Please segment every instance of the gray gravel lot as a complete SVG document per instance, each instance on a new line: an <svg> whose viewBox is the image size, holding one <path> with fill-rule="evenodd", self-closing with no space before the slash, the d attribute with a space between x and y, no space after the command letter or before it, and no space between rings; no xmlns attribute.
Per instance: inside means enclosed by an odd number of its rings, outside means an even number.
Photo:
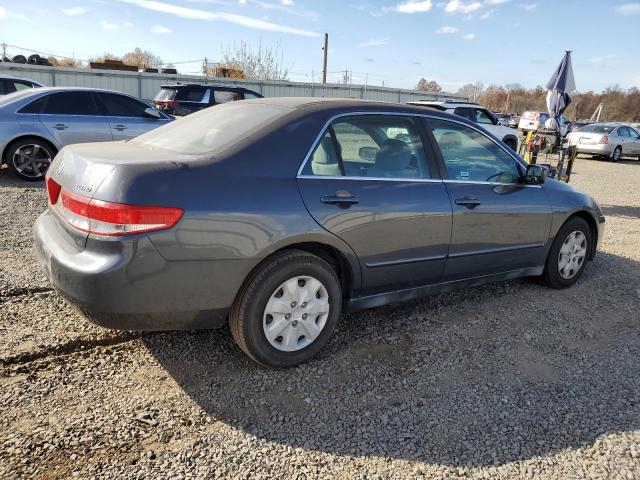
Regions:
<svg viewBox="0 0 640 480"><path fill-rule="evenodd" d="M148 333L106 331L87 322L53 292L37 269L32 254L32 224L46 203L43 188L14 181L5 169L0 170L0 378L0 478L549 478L640 479L640 162L631 160L614 164L578 158L572 184L595 197L607 215L607 232L599 254L575 287L555 292L528 280L496 284L343 316L331 343L314 362L290 370L266 370L247 360L233 344L228 331Z"/></svg>

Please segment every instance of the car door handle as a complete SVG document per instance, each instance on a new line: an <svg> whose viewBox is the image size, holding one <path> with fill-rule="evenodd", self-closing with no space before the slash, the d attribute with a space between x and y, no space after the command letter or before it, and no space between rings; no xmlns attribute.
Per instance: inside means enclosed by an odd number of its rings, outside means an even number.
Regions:
<svg viewBox="0 0 640 480"><path fill-rule="evenodd" d="M114 128L119 131L122 131L127 129L127 127L123 125L116 125Z"/></svg>
<svg viewBox="0 0 640 480"><path fill-rule="evenodd" d="M53 127L58 130L63 130L68 128L68 126L64 124L57 124Z"/></svg>
<svg viewBox="0 0 640 480"><path fill-rule="evenodd" d="M468 208L472 209L481 204L481 200L480 202L477 198L471 197L463 197L465 198L461 198L455 199L455 203L458 205L464 206Z"/></svg>
<svg viewBox="0 0 640 480"><path fill-rule="evenodd" d="M352 195L346 191L339 191L335 193L336 194L321 197L320 200L322 203L331 204L339 204L346 205L355 204L359 202L358 198Z"/></svg>

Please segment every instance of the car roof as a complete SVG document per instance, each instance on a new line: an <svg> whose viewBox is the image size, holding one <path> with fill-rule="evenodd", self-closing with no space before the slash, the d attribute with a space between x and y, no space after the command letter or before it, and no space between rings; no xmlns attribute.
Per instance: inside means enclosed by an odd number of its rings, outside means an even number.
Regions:
<svg viewBox="0 0 640 480"><path fill-rule="evenodd" d="M41 83L37 81L27 78L15 76L1 75L0 74L0 79L5 80L19 80L31 82L38 85L41 85Z"/></svg>
<svg viewBox="0 0 640 480"><path fill-rule="evenodd" d="M159 87L162 88L169 88L174 89L188 87L196 87L219 88L235 90L246 90L253 91L245 87L240 86L236 85L214 84L187 83L177 83L175 84L164 84Z"/></svg>
<svg viewBox="0 0 640 480"><path fill-rule="evenodd" d="M479 104L474 102L453 100L436 101L426 100L417 100L415 101L411 101L406 103L413 105L431 106L440 107L456 107L463 106L480 107L484 108Z"/></svg>

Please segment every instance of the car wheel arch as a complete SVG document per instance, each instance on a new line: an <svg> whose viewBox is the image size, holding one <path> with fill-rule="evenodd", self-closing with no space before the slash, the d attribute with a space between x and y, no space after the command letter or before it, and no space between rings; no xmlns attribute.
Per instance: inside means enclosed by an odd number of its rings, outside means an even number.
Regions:
<svg viewBox="0 0 640 480"><path fill-rule="evenodd" d="M4 150L0 153L0 157L1 163L7 163L8 160L7 155L10 148L14 144L20 141L27 139L32 139L40 141L45 143L51 147L53 151L54 155L58 153L60 149L48 139L42 136L34 134L25 134L14 138L9 141L4 148Z"/></svg>
<svg viewBox="0 0 640 480"><path fill-rule="evenodd" d="M565 224L574 218L580 218L584 220L588 224L590 231L592 240L591 245L591 250L589 253L589 260L593 259L595 255L597 245L598 233L598 228L596 219L594 218L592 214L585 210L579 210L574 212L566 218L558 228L556 232L560 231Z"/></svg>

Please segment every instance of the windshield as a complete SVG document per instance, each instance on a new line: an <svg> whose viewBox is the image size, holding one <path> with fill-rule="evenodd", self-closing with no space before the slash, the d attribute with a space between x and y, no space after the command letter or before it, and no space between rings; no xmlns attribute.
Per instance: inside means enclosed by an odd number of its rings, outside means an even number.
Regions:
<svg viewBox="0 0 640 480"><path fill-rule="evenodd" d="M290 111L280 106L240 102L234 102L208 108L136 137L130 142L185 154L199 155L208 154L214 155L261 128Z"/></svg>
<svg viewBox="0 0 640 480"><path fill-rule="evenodd" d="M582 127L578 130L582 133L594 133L607 134L611 132L616 127L611 125L605 125L591 124Z"/></svg>

